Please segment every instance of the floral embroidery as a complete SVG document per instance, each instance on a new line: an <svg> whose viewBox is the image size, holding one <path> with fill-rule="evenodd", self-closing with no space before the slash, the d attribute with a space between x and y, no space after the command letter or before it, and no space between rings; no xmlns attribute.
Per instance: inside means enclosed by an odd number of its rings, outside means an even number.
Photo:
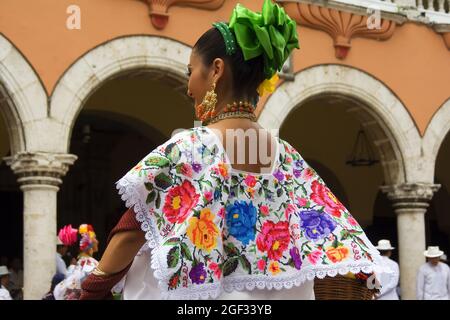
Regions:
<svg viewBox="0 0 450 320"><path fill-rule="evenodd" d="M148 247L153 248L151 264L160 283L162 298L184 298L217 297L223 288L230 290L258 285L271 287L275 280L265 281L272 277L287 287L300 284L318 273L332 275L344 272L372 272L376 266L374 261L379 259L379 255L349 211L340 203L318 175L289 143L278 138L279 147L273 172L266 174L252 174L234 170L227 161L226 153L215 135L204 127L197 127L180 132L146 156L121 179L116 184L128 207L133 207L148 241Z"/></svg>
<svg viewBox="0 0 450 320"><path fill-rule="evenodd" d="M226 208L226 218L229 234L234 237L245 245L255 238L255 230L254 226L256 222L257 217L257 213L256 209L251 202L247 203L244 201L235 201L234 204L228 205Z"/></svg>
<svg viewBox="0 0 450 320"><path fill-rule="evenodd" d="M204 208L200 214L200 218L194 217L189 218L189 225L186 231L188 236L191 241L197 248L205 250L209 252L217 246L217 237L219 233L218 227L214 224L213 220L215 216L211 212L209 208Z"/></svg>
<svg viewBox="0 0 450 320"><path fill-rule="evenodd" d="M281 221L277 223L270 221L265 221L262 227L262 229L257 239L257 247L260 251L269 253L268 254L269 259L275 260L279 260L282 256L283 252L287 249L290 241L289 226L287 221Z"/></svg>

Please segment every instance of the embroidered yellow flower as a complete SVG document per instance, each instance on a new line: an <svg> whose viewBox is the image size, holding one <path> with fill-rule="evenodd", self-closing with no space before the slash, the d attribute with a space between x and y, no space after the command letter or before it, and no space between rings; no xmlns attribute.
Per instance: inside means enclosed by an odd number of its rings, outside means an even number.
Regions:
<svg viewBox="0 0 450 320"><path fill-rule="evenodd" d="M218 228L213 221L216 216L211 212L209 208L203 208L200 213L200 218L194 217L189 218L189 225L187 229L187 234L192 243L199 249L203 249L209 252L217 246L217 237L219 234Z"/></svg>
<svg viewBox="0 0 450 320"><path fill-rule="evenodd" d="M274 92L277 83L279 79L278 74L276 73L269 79L265 79L259 86L257 90L258 94L262 97L266 93L270 93Z"/></svg>
<svg viewBox="0 0 450 320"><path fill-rule="evenodd" d="M281 272L281 270L278 262L276 261L271 261L269 265L269 271L273 274L271 275L275 275Z"/></svg>

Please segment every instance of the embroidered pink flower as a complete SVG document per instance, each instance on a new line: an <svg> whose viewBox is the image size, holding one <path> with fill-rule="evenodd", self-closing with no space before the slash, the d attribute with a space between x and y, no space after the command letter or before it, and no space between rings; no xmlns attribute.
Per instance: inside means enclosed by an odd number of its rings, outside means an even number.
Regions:
<svg viewBox="0 0 450 320"><path fill-rule="evenodd" d="M221 270L218 264L213 262L209 264L209 269L213 272L217 279L220 279L222 274Z"/></svg>
<svg viewBox="0 0 450 320"><path fill-rule="evenodd" d="M226 212L224 207L220 208L220 209L218 213L218 215L220 218L224 218L225 214L225 212Z"/></svg>
<svg viewBox="0 0 450 320"><path fill-rule="evenodd" d="M322 252L318 250L315 251L310 253L307 257L310 262L315 265L320 258L322 254Z"/></svg>
<svg viewBox="0 0 450 320"><path fill-rule="evenodd" d="M266 216L269 215L269 207L266 205L261 205L260 207L260 211L262 215Z"/></svg>
<svg viewBox="0 0 450 320"><path fill-rule="evenodd" d="M212 198L213 197L213 193L210 191L206 191L204 194L205 199L209 202Z"/></svg>
<svg viewBox="0 0 450 320"><path fill-rule="evenodd" d="M297 203L299 207L305 207L308 201L306 198L297 197Z"/></svg>
<svg viewBox="0 0 450 320"><path fill-rule="evenodd" d="M259 261L258 259L257 266L260 271L264 271L265 270L266 262L264 259L260 259Z"/></svg>
<svg viewBox="0 0 450 320"><path fill-rule="evenodd" d="M170 189L166 197L165 202L163 209L163 212L168 221L172 223L180 223L184 222L188 215L191 211L196 205L200 196L196 191L195 187L188 180L184 180L182 184L174 187Z"/></svg>
<svg viewBox="0 0 450 320"><path fill-rule="evenodd" d="M289 219L289 215L295 212L295 206L292 204L288 204L288 205L285 210L285 217L287 221Z"/></svg>
<svg viewBox="0 0 450 320"><path fill-rule="evenodd" d="M312 190L311 199L319 205L325 206L325 212L326 212L334 216L339 218L341 215L341 210L345 210L345 208L340 202L326 186L317 180L313 180L311 187Z"/></svg>
<svg viewBox="0 0 450 320"><path fill-rule="evenodd" d="M355 226L359 225L358 224L356 220L351 216L348 217L348 223L349 221L350 225Z"/></svg>
<svg viewBox="0 0 450 320"><path fill-rule="evenodd" d="M310 180L314 175L314 171L310 168L306 168L303 172L303 178L306 180Z"/></svg>
<svg viewBox="0 0 450 320"><path fill-rule="evenodd" d="M253 175L247 175L247 176L244 181L247 186L251 188L253 188L256 184L257 180L256 179Z"/></svg>
<svg viewBox="0 0 450 320"><path fill-rule="evenodd" d="M181 173L186 176L188 177L192 177L193 173L192 167L188 164L187 163L183 163L181 167Z"/></svg>
<svg viewBox="0 0 450 320"><path fill-rule="evenodd" d="M263 252L267 252L269 259L278 261L282 257L283 253L288 247L290 240L289 227L289 223L286 221L280 221L276 223L270 221L265 221L258 236L256 241L258 249Z"/></svg>

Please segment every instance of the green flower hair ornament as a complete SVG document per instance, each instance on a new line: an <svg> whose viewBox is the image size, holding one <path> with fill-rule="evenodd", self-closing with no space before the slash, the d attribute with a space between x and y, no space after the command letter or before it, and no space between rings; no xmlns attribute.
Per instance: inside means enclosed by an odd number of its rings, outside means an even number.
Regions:
<svg viewBox="0 0 450 320"><path fill-rule="evenodd" d="M261 13L254 12L246 8L240 4L237 4L232 13L228 26L234 33L237 41L243 53L245 61L262 55L264 58L264 72L266 79L270 79L277 71L281 71L283 65L294 48L299 48L299 43L296 28L296 23L285 12L285 10L270 0L265 0L263 6Z"/></svg>

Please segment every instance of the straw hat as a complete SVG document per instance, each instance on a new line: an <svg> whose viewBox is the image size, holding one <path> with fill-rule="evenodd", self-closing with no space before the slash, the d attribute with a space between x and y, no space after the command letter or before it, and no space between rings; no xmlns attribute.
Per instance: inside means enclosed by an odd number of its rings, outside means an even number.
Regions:
<svg viewBox="0 0 450 320"><path fill-rule="evenodd" d="M10 274L10 273L7 268L6 266L0 266L0 276L6 275Z"/></svg>
<svg viewBox="0 0 450 320"><path fill-rule="evenodd" d="M429 246L427 250L425 251L424 252L425 257L432 258L443 256L444 252L440 250L438 246Z"/></svg>
<svg viewBox="0 0 450 320"><path fill-rule="evenodd" d="M391 244L389 240L388 240L383 239L378 241L378 245L375 248L379 250L391 250L395 249L395 248L391 246Z"/></svg>

